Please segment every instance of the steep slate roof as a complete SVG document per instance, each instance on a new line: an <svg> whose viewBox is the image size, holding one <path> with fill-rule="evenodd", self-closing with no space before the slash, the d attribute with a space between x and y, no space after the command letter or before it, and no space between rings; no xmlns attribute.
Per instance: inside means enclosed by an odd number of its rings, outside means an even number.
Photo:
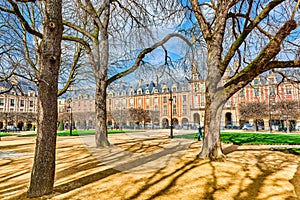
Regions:
<svg viewBox="0 0 300 200"><path fill-rule="evenodd" d="M149 90L149 94L154 94L154 90L157 89L159 93L161 93L163 88L163 87L172 88L172 86L176 85L177 89L177 91L183 91L182 89L184 86L187 90L189 86L189 84L188 80L184 79L183 79L175 83L171 81L174 81L172 80L166 80L161 82L156 85L152 80L149 84L149 82L143 82L141 79L139 82L129 83L121 82L123 83L117 83L109 86L107 92L112 91L115 95L117 94L121 95L122 93L122 91L126 91L126 96L130 95L130 91L133 89L135 93L133 94L137 95L137 92L140 88L142 91L142 95L146 94L146 91Z"/></svg>
<svg viewBox="0 0 300 200"><path fill-rule="evenodd" d="M36 94L37 97L37 88L34 83L30 82L26 80L24 80L18 79L18 82L16 86L13 86L13 89L4 93L8 94L12 91L16 92L18 96L19 95L22 95L22 93L26 96L27 96L29 91L34 91ZM8 90L9 89L11 88L11 84L10 84L6 82L0 82L0 88L4 88ZM2 92L4 91L3 89Z"/></svg>

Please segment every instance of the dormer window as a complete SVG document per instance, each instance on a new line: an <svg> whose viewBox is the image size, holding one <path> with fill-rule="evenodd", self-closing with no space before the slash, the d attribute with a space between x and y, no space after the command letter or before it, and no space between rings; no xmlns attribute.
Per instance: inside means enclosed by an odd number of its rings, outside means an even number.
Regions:
<svg viewBox="0 0 300 200"><path fill-rule="evenodd" d="M154 89L154 93L158 93L158 89Z"/></svg>
<svg viewBox="0 0 300 200"><path fill-rule="evenodd" d="M108 92L108 97L113 97L113 92L109 91L111 92Z"/></svg>
<svg viewBox="0 0 300 200"><path fill-rule="evenodd" d="M253 83L255 84L253 85L258 85L259 84L259 80L258 79L254 79Z"/></svg>
<svg viewBox="0 0 300 200"><path fill-rule="evenodd" d="M142 89L140 87L137 92L138 95L142 95Z"/></svg>
<svg viewBox="0 0 300 200"><path fill-rule="evenodd" d="M146 94L150 94L150 90L146 90Z"/></svg>
<svg viewBox="0 0 300 200"><path fill-rule="evenodd" d="M287 95L291 95L292 94L292 90L291 86L286 86L285 91L286 96Z"/></svg>
<svg viewBox="0 0 300 200"><path fill-rule="evenodd" d="M172 91L175 92L177 91L177 87L175 85L173 88L172 86Z"/></svg>
<svg viewBox="0 0 300 200"><path fill-rule="evenodd" d="M124 91L126 90L122 91L122 96L126 96L126 91Z"/></svg>
<svg viewBox="0 0 300 200"><path fill-rule="evenodd" d="M168 88L166 87L163 88L163 93L167 93L168 92Z"/></svg>

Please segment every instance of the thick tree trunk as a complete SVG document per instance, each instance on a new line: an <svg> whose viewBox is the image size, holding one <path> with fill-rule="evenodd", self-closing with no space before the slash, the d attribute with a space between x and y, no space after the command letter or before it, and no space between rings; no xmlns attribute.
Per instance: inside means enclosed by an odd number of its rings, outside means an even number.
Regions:
<svg viewBox="0 0 300 200"><path fill-rule="evenodd" d="M57 120L57 101L58 81L58 77L60 62L62 30L62 12L61 14L62 4L61 0L48 0L44 2L45 7L43 29L43 40L40 47L39 68L40 69L38 77L39 82L38 87L38 114L37 123L38 123L36 144L34 162L31 177L30 184L27 195L29 197L38 197L52 193L55 174L55 158L56 142Z"/></svg>
<svg viewBox="0 0 300 200"><path fill-rule="evenodd" d="M99 147L106 147L110 146L110 144L108 140L107 128L106 121L107 112L106 109L106 81L102 80L97 80L96 91L96 132L95 136L96 146Z"/></svg>
<svg viewBox="0 0 300 200"><path fill-rule="evenodd" d="M219 102L209 102L206 105L205 115L204 136L203 144L201 152L198 155L198 157L203 159L218 160L223 160L225 157L222 151L220 134L221 116L222 111L223 107L226 104Z"/></svg>
<svg viewBox="0 0 300 200"><path fill-rule="evenodd" d="M224 157L221 146L220 132L221 118L223 108L227 100L226 95L225 88L222 87L222 71L220 71L219 66L221 58L221 45L217 43L222 40L222 35L216 38L216 44L212 45L210 50L208 52L208 72L206 82L206 105L205 110L204 133L205 135L201 152L198 155L199 158L214 160L223 160Z"/></svg>

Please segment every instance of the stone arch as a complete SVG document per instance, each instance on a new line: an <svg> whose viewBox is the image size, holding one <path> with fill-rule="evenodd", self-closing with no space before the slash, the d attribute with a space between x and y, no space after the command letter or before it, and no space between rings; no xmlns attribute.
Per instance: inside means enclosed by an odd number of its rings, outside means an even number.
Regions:
<svg viewBox="0 0 300 200"><path fill-rule="evenodd" d="M181 123L183 125L188 125L189 121L187 118L182 118Z"/></svg>
<svg viewBox="0 0 300 200"><path fill-rule="evenodd" d="M198 113L194 113L193 117L194 125L196 125L200 124L200 114Z"/></svg>
<svg viewBox="0 0 300 200"><path fill-rule="evenodd" d="M225 126L233 124L232 119L232 113L230 112L226 112L225 115Z"/></svg>

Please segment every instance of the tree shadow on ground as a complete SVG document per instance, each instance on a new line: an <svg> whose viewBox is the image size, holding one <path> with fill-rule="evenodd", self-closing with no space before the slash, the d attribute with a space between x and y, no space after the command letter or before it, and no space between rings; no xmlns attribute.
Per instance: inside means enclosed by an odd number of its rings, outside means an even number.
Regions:
<svg viewBox="0 0 300 200"><path fill-rule="evenodd" d="M132 169L153 161L158 159L164 156L169 155L182 150L186 148L187 147L183 146L178 145L180 146L169 147L171 148L166 148L162 150L149 155L143 156L137 159L135 159L126 163L123 163L119 165L112 168L107 169L88 175L59 185L54 188L54 191L57 192L61 193L65 193L91 183L123 171L131 170Z"/></svg>
<svg viewBox="0 0 300 200"><path fill-rule="evenodd" d="M117 197L123 199L153 199L172 194L179 186L180 179L185 177L186 174L191 174L195 173L195 181L203 182L196 185L196 189L200 194L193 199L215 199L221 190L226 193L229 187L238 187L237 191L232 198L245 200L252 199L258 199L262 189L265 185L268 178L281 170L285 167L285 162L290 161L282 156L282 160L270 161L269 152L255 149L238 149L239 145L231 145L223 149L224 154L230 156L236 152L245 153L252 156L251 164L246 160L240 162L229 160L223 163L200 160L195 157L181 158L183 155L195 153L199 149L189 148L193 152L181 151L186 150L186 146L178 141L178 145L168 146L170 139L162 139L158 140L154 138L152 144L150 140L133 142L126 144L121 142L117 143L128 153L121 154L111 151L113 158L111 159L107 156L104 163L92 156L88 151L66 151L63 145L59 147L58 152L61 156L57 161L59 165L66 165L57 171L56 175L57 179L65 179L65 181L56 185L53 194L47 198L58 196L80 188L84 186L91 187L90 184L112 176L118 174L122 175L121 172L126 171L129 173L134 173L133 169L138 169L142 166L152 162L161 162L161 158L165 157L164 165L158 166L148 176L143 177L144 183L138 187L136 187L136 191L127 194L127 196ZM230 162L241 168L241 172L246 173L238 178L236 172L226 168L222 168L221 164L227 165ZM132 158L127 162L119 164L113 167L104 164L115 161L129 158L135 153L141 153L141 156ZM265 198L280 198L282 193L274 191ZM227 179L230 178L226 187L220 184L220 180ZM26 199L26 193L24 193L12 199ZM251 171L253 167L260 173L254 176ZM174 157L168 156L179 152L175 157L179 163L173 161ZM79 179L75 174L81 173ZM13 191L14 186L9 186L12 188L8 191ZM106 169L101 168L102 166L110 167ZM71 180L66 178L73 175ZM21 186L15 187L18 191ZM294 198L291 194L288 199ZM115 187L110 190L117 190ZM175 165L171 169L170 165ZM204 174L199 174L202 170ZM98 149L99 152L104 149ZM84 156L80 154L84 152ZM151 194L147 193L151 190ZM244 186L249 181L250 183ZM204 169L209 171L203 171ZM223 170L221 174L220 170Z"/></svg>

